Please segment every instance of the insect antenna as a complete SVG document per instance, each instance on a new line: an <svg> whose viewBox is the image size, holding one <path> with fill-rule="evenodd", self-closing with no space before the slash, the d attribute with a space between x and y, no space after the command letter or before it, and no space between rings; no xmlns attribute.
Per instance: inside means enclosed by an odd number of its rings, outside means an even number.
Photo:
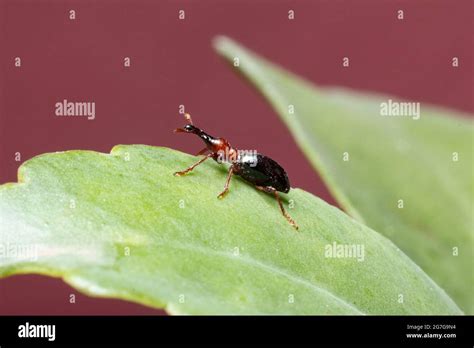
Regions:
<svg viewBox="0 0 474 348"><path fill-rule="evenodd" d="M187 120L189 124L193 125L193 122L190 114L189 113L185 113L184 116L186 120Z"/></svg>

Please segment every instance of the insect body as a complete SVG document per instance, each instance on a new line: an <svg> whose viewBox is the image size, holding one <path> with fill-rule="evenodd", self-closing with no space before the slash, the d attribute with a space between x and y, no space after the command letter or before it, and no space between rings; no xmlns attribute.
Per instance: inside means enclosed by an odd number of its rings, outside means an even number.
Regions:
<svg viewBox="0 0 474 348"><path fill-rule="evenodd" d="M217 196L222 199L228 191L231 178L234 174L238 175L261 191L274 195L282 213L287 220L294 228L298 229L298 225L289 215L284 208L278 192L288 193L290 189L290 185L289 180L285 171L279 164L270 158L259 153L241 154L240 151L232 147L226 139L213 137L194 125L189 114L184 114L188 122L183 128L176 129L175 132L182 132L194 134L201 138L206 146L196 155L206 155L203 158L183 171L176 172L175 175L180 176L187 174L204 161L211 158L218 162L223 162L230 163L228 174L223 191Z"/></svg>

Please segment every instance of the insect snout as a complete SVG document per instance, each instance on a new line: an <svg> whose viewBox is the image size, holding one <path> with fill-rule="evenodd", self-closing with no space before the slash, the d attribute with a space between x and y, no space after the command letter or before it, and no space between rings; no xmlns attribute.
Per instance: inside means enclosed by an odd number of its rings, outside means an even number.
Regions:
<svg viewBox="0 0 474 348"><path fill-rule="evenodd" d="M190 124L186 124L183 128L179 128L175 129L175 132L179 133L180 132L191 133L195 133L197 129L196 127Z"/></svg>
<svg viewBox="0 0 474 348"><path fill-rule="evenodd" d="M188 124L184 126L184 129L185 131L190 133L194 131L195 129L196 128L192 125Z"/></svg>

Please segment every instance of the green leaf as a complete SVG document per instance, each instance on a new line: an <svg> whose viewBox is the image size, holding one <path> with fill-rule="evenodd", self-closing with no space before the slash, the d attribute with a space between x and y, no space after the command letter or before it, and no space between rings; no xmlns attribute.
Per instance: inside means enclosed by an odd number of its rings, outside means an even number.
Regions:
<svg viewBox="0 0 474 348"><path fill-rule="evenodd" d="M291 190L285 204L292 203L295 207L287 209L300 225L299 233L295 231L282 216L273 197L258 191L237 177L231 182L231 192L222 200L217 199L226 178L226 168L209 160L184 177L176 177L171 174L192 164L198 158L172 150L142 145L116 146L110 154L87 151L70 151L38 156L24 163L19 170L19 183L0 186L0 235L3 247L0 259L0 276L24 273L36 273L60 277L74 287L91 295L120 298L166 309L172 313L247 313L342 314L430 314L434 313L459 314L460 310L446 294L402 252L387 239L310 194L298 189ZM362 245L365 252L358 257L332 258L326 254L327 245Z"/></svg>
<svg viewBox="0 0 474 348"><path fill-rule="evenodd" d="M348 213L389 238L445 289L464 310L470 313L474 312L474 282L473 261L474 257L473 222L474 183L473 166L473 123L458 113L421 104L421 118L381 116L381 103L398 98L381 95L356 93L342 88L322 89L268 62L227 38L219 38L216 42L216 49L229 60L239 57L240 65L236 70L246 76L268 100L289 128L298 144L326 182L333 195ZM290 113L289 105L294 107L294 113ZM459 161L453 161L456 152ZM344 155L348 156L349 161L344 161Z"/></svg>

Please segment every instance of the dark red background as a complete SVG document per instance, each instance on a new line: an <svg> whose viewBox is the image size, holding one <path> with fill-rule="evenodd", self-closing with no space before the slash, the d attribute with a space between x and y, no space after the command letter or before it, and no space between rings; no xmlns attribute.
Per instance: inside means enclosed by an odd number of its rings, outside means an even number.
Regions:
<svg viewBox="0 0 474 348"><path fill-rule="evenodd" d="M171 130L184 123L178 114L178 104L184 104L196 123L213 134L225 136L237 147L254 148L276 159L288 170L293 186L301 187L335 204L325 187L269 105L247 84L235 75L211 47L212 38L220 34L228 35L261 54L320 85L338 85L398 95L417 101L434 103L469 112L473 111L473 1L383 1L379 0L361 1L175 1L0 1L1 102L0 107L0 182L15 181L19 163L14 160L14 152L21 152L22 161L41 153L71 149L90 149L107 152L116 144L139 143L171 147L194 153L201 145L197 139L173 134ZM15 276L0 281L0 314L154 314L163 312L121 301L87 298L58 280L37 276ZM96 101L96 119L55 117L53 104L64 99L71 101ZM451 65L452 56L459 57L461 67L454 69ZM342 68L343 56L350 56L350 68ZM76 293L76 305L68 304L69 293ZM296 20L288 21L287 15L289 9L295 10ZM402 22L396 18L398 8L404 10L405 18ZM186 20L178 20L178 9L186 10ZM123 68L123 58L131 57L131 68ZM76 9L76 20L68 20L69 9ZM21 57L22 68L14 68L14 57Z"/></svg>

